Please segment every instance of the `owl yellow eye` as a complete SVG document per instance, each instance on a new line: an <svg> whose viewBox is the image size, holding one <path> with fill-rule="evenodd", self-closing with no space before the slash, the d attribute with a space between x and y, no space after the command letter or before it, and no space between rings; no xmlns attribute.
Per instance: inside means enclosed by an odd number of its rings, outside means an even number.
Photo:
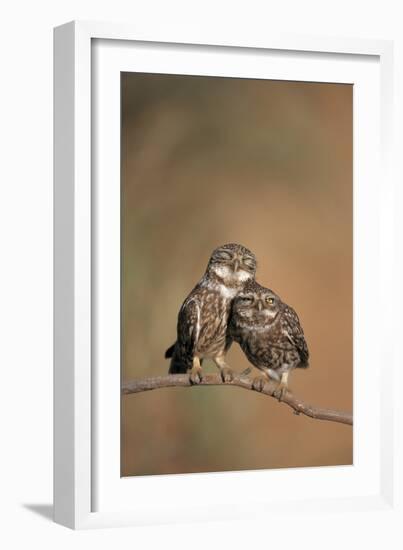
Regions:
<svg viewBox="0 0 403 550"><path fill-rule="evenodd" d="M274 298L270 297L266 297L266 301L269 305L273 305L274 303Z"/></svg>

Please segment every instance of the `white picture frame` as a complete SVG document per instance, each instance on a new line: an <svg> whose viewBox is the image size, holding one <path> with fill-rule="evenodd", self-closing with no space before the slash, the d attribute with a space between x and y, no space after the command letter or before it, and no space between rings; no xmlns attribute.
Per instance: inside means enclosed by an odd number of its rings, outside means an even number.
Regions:
<svg viewBox="0 0 403 550"><path fill-rule="evenodd" d="M394 510L393 430L394 400L389 391L394 365L393 347L382 353L382 376L380 376L380 348L387 339L387 323L375 323L369 312L368 297L377 298L378 311L384 319L391 308L385 290L393 285L392 267L394 239L391 215L393 208L392 101L393 43L386 41L303 36L272 35L260 40L232 38L229 32L219 39L207 35L198 39L186 36L146 36L132 26L104 23L73 22L54 29L55 126L55 290L54 499L55 521L72 528L83 528L199 520L237 518L246 506L251 517L269 513L294 513L304 501L304 510L313 514L325 510ZM241 62L240 57L271 56L271 77L355 83L359 100L355 101L354 174L355 349L354 356L354 466L322 469L219 473L133 478L123 487L119 475L119 388L120 366L116 352L120 325L111 330L103 348L95 335L106 329L105 318L118 314L119 264L119 208L117 204L116 169L120 148L117 136L119 108L115 76L122 70L239 76L257 76ZM97 178L105 178L102 194L97 192ZM113 107L110 116L102 117L106 104ZM105 288L112 289L110 301L103 300ZM269 482L270 494L260 488ZM252 65L258 71L265 71L265 66ZM292 71L286 76L286 59ZM107 145L108 155L98 155ZM109 238L99 238L106 229Z"/></svg>

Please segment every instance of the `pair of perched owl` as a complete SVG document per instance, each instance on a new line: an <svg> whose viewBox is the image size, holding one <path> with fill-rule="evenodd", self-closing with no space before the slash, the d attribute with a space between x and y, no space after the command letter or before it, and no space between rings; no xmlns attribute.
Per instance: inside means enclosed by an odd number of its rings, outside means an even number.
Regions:
<svg viewBox="0 0 403 550"><path fill-rule="evenodd" d="M261 286L255 281L256 265L255 255L248 249L238 244L226 244L213 251L206 270L202 278L186 299L179 312L177 327L177 340L165 353L165 358L171 358L169 373L173 374L189 372L191 383L198 384L203 378L202 361L206 358L212 359L219 368L224 382L232 382L233 374L226 362L226 355L233 341L238 342L250 362L265 374L254 380L254 389L261 391L267 378L276 380L279 384L276 394L281 400L288 386L288 375L293 368L307 368L309 354L303 331L296 312L282 301L274 292Z"/></svg>

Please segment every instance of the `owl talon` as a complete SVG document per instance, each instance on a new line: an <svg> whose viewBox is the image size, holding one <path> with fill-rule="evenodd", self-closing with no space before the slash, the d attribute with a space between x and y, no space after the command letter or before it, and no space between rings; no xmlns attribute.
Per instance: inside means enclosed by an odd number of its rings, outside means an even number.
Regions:
<svg viewBox="0 0 403 550"><path fill-rule="evenodd" d="M255 377L253 381L252 386L255 391L262 392L265 385L266 381L263 377Z"/></svg>
<svg viewBox="0 0 403 550"><path fill-rule="evenodd" d="M203 378L203 372L201 367L193 367L190 372L189 377L191 384L196 385L201 383Z"/></svg>
<svg viewBox="0 0 403 550"><path fill-rule="evenodd" d="M220 372L222 379L224 383L229 383L233 381L234 376L232 370L228 367L222 367L220 370Z"/></svg>
<svg viewBox="0 0 403 550"><path fill-rule="evenodd" d="M283 401L284 398L288 390L288 389L287 385L280 383L279 385L273 393L273 396L277 398L279 402Z"/></svg>

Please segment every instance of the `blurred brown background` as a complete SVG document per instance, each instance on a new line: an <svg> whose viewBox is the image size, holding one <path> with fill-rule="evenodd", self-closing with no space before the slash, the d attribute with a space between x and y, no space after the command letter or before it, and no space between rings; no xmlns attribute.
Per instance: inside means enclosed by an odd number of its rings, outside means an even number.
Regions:
<svg viewBox="0 0 403 550"><path fill-rule="evenodd" d="M299 313L311 354L310 369L293 371L289 384L297 396L318 406L352 410L352 87L348 85L124 73L122 82L122 379L167 374L168 365L163 351L175 341L177 313L183 301L204 272L211 250L225 242L239 242L254 251L258 260L257 281L274 290ZM352 464L352 430L349 426L292 415L291 409L270 398L238 388L164 388L122 398L122 476L135 475ZM249 364L235 343L229 352L228 361L235 371L243 371ZM205 370L217 369L209 363Z"/></svg>

